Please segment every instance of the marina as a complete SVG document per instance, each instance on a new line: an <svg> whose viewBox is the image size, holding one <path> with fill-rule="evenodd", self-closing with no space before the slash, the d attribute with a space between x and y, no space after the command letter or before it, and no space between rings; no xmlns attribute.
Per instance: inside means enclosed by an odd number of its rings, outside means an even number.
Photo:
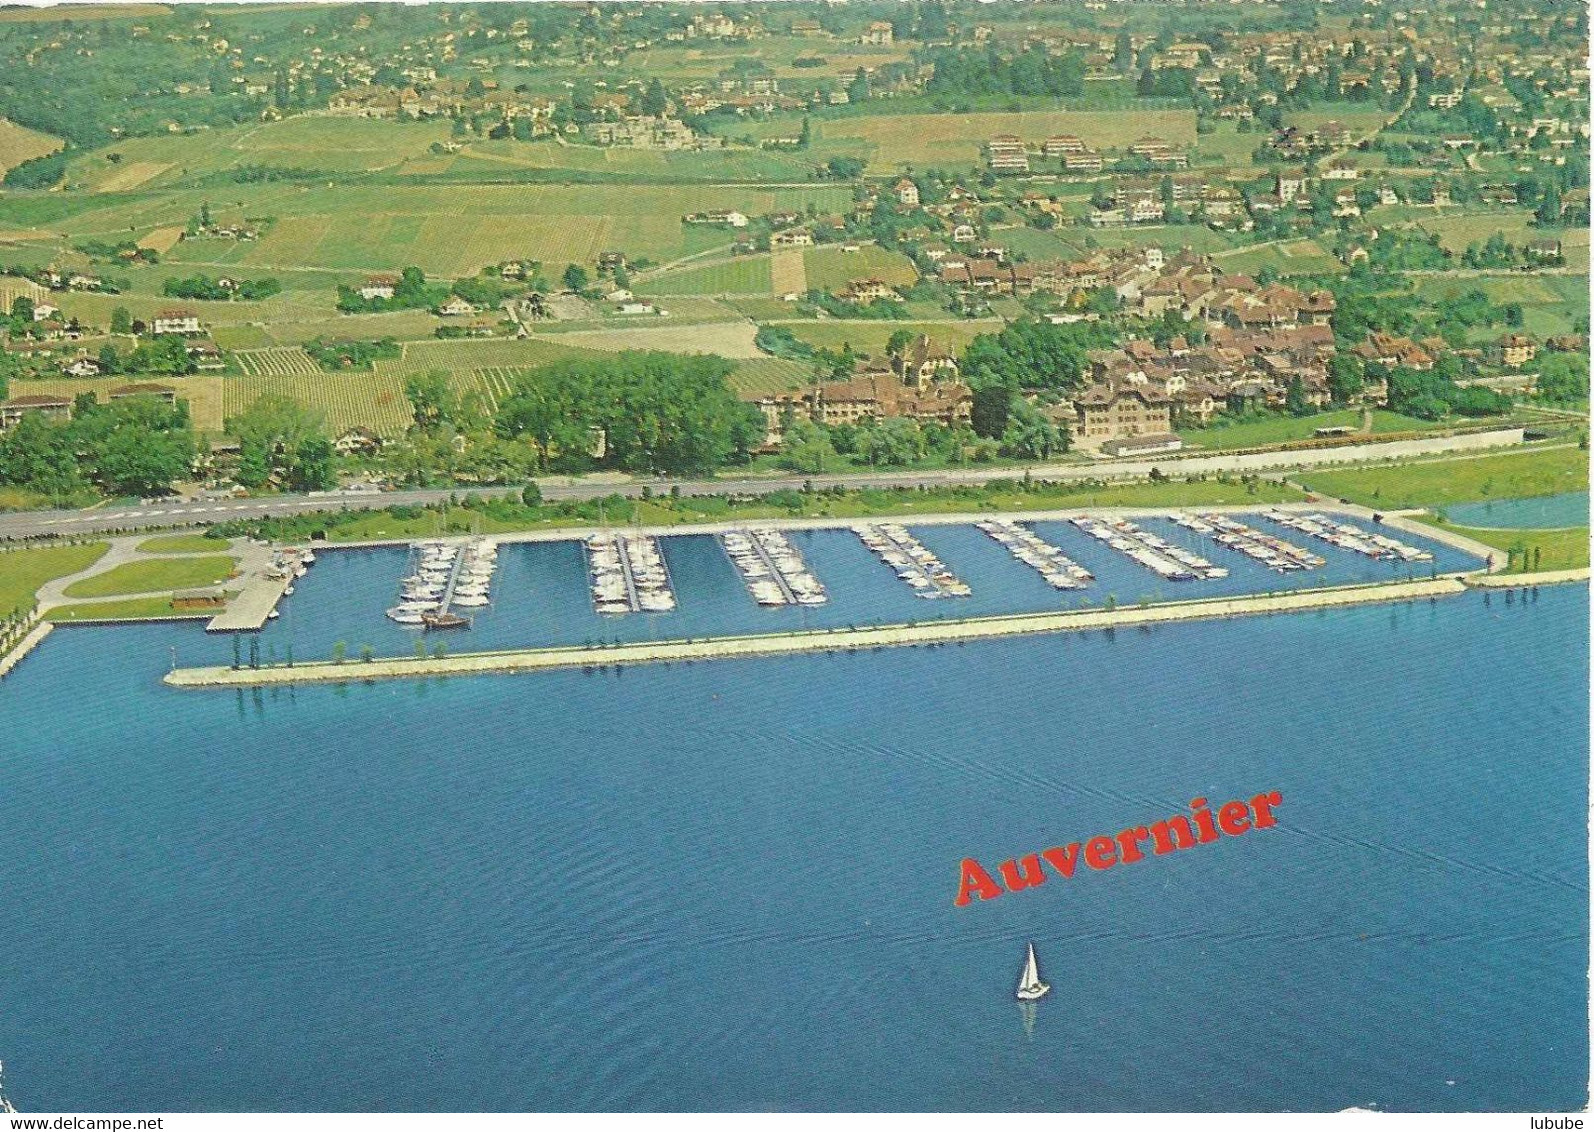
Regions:
<svg viewBox="0 0 1594 1132"><path fill-rule="evenodd" d="M1169 581L1213 580L1228 577L1228 570L1143 529L1127 519L1106 519L1088 515L1074 517L1071 522L1083 532L1113 548L1162 578Z"/></svg>
<svg viewBox="0 0 1594 1132"><path fill-rule="evenodd" d="M599 614L614 615L636 612L660 613L675 610L676 601L667 566L656 538L650 535L600 532L587 538L584 543L588 558L588 570L593 606Z"/></svg>
<svg viewBox="0 0 1594 1132"><path fill-rule="evenodd" d="M863 525L854 528L862 542L893 570L900 579L908 583L918 597L929 599L970 596L972 590L903 526L893 523Z"/></svg>
<svg viewBox="0 0 1594 1132"><path fill-rule="evenodd" d="M828 600L827 592L783 533L772 528L756 528L745 531L726 531L720 537L721 544L740 574L750 594L758 605L769 607L788 605L822 605Z"/></svg>
<svg viewBox="0 0 1594 1132"><path fill-rule="evenodd" d="M1091 573L1068 557L1057 547L1047 542L1028 528L1009 520L982 520L975 526L1012 552L1015 558L1036 570L1055 590L1075 590L1087 587L1094 579Z"/></svg>
<svg viewBox="0 0 1594 1132"><path fill-rule="evenodd" d="M1266 517L1279 524L1304 533L1335 546L1378 560L1412 562L1433 561L1433 554L1385 535L1367 531L1351 523L1333 519L1321 513L1301 514L1276 510L1267 513Z"/></svg>
<svg viewBox="0 0 1594 1132"><path fill-rule="evenodd" d="M1183 528L1208 537L1220 544L1247 556L1276 572L1317 569L1325 565L1325 559L1278 537L1261 532L1227 515L1213 514L1192 515L1185 513L1174 513L1170 519Z"/></svg>

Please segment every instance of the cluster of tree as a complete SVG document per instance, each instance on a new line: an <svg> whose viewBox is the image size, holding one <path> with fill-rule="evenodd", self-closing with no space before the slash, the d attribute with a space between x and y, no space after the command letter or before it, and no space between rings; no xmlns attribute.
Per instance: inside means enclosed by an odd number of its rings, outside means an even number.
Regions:
<svg viewBox="0 0 1594 1132"><path fill-rule="evenodd" d="M51 496L70 496L92 485L105 494L147 496L167 492L172 484L190 475L197 452L186 401L172 406L154 397L125 398L102 406L92 392L76 397L70 421L54 421L39 413L29 413L0 437L0 481Z"/></svg>
<svg viewBox="0 0 1594 1132"><path fill-rule="evenodd" d="M52 289L61 290L66 289L57 276L53 281L51 277L52 272L45 268L20 264L0 265L0 275L26 279ZM130 289L131 281L125 278L98 277L98 282L91 286L76 287L71 289L86 291L90 293L117 294Z"/></svg>
<svg viewBox="0 0 1594 1132"><path fill-rule="evenodd" d="M221 282L200 274L187 278L168 278L163 282L162 293L167 296L195 300L215 301L244 300L264 300L281 292L282 286L276 278L244 279L232 281L232 286L223 286Z"/></svg>
<svg viewBox="0 0 1594 1132"><path fill-rule="evenodd" d="M125 374L134 375L141 374L171 376L190 374L196 371L196 364L188 354L186 341L179 335L163 335L152 339L141 341L124 358L113 345L107 344L100 349L98 359L102 374L109 375Z"/></svg>
<svg viewBox="0 0 1594 1132"><path fill-rule="evenodd" d="M806 314L818 311L835 318L874 320L905 320L911 316L904 303L890 299L879 299L865 303L849 301L819 290L810 290L799 309Z"/></svg>
<svg viewBox="0 0 1594 1132"><path fill-rule="evenodd" d="M375 360L397 358L402 355L402 348L395 339L388 337L377 341L337 341L331 342L318 338L306 343L303 348L324 370L356 369L369 370Z"/></svg>
<svg viewBox="0 0 1594 1132"><path fill-rule="evenodd" d="M447 300L450 287L428 284L420 268L412 266L404 268L395 286L392 298L373 297L365 299L357 289L343 284L338 285L337 309L344 313L369 313L410 309L424 309L434 307Z"/></svg>
<svg viewBox="0 0 1594 1132"><path fill-rule="evenodd" d="M1513 403L1510 397L1480 386L1459 386L1455 380L1462 374L1461 361L1453 355L1445 354L1428 370L1416 370L1398 366L1388 371L1388 405L1392 410L1425 420L1437 420L1447 415L1480 416L1495 415L1509 411ZM1378 367L1370 364L1367 368L1370 376Z"/></svg>
<svg viewBox="0 0 1594 1132"><path fill-rule="evenodd" d="M241 447L235 479L245 487L257 489L273 484L291 491L325 490L336 485L335 451L327 432L325 416L284 395L266 394L255 400L247 409L224 422L227 432L237 438Z"/></svg>
<svg viewBox="0 0 1594 1132"><path fill-rule="evenodd" d="M64 150L24 161L6 170L2 184L9 189L49 189L60 183L65 175L67 158Z"/></svg>
<svg viewBox="0 0 1594 1132"><path fill-rule="evenodd" d="M806 360L814 357L814 350L808 343L796 337L790 329L784 326L770 325L761 325L755 335L755 344L758 348L771 356L794 360Z"/></svg>
<svg viewBox="0 0 1594 1132"><path fill-rule="evenodd" d="M1008 324L998 334L977 336L966 349L960 366L963 377L976 391L997 385L1015 392L1025 389L1073 390L1083 386L1088 365L1088 351L1114 345L1114 332L1100 322L1058 325L1026 317Z"/></svg>
<svg viewBox="0 0 1594 1132"><path fill-rule="evenodd" d="M764 436L764 422L758 409L737 399L728 382L732 364L718 357L626 352L601 362L563 361L529 371L518 378L510 395L501 402L494 422L500 437L526 439L536 448L540 465L564 470L609 467L640 473L703 473L733 462L745 462Z"/></svg>
<svg viewBox="0 0 1594 1132"><path fill-rule="evenodd" d="M1564 256L1558 251L1547 254L1536 251L1528 245L1514 245L1508 242L1503 233L1497 231L1489 236L1483 244L1470 243L1461 256L1464 267L1477 269L1510 268L1521 266L1558 266L1564 263ZM1556 207L1558 224L1560 207Z"/></svg>
<svg viewBox="0 0 1594 1132"><path fill-rule="evenodd" d="M935 72L924 88L927 94L955 96L989 95L993 94L1077 97L1084 94L1086 67L1083 55L1075 50L1053 56L1044 47L1036 46L1014 54L1007 54L993 46L982 52L953 48L939 49L928 53Z"/></svg>
<svg viewBox="0 0 1594 1132"><path fill-rule="evenodd" d="M159 254L153 249L140 246L136 241L128 240L111 243L99 240L88 240L76 245L74 249L96 261L112 261L126 263L141 263L154 264L159 262Z"/></svg>
<svg viewBox="0 0 1594 1132"><path fill-rule="evenodd" d="M1540 353L1537 396L1542 400L1554 403L1586 402L1589 396L1589 377L1590 365L1587 353L1571 352Z"/></svg>

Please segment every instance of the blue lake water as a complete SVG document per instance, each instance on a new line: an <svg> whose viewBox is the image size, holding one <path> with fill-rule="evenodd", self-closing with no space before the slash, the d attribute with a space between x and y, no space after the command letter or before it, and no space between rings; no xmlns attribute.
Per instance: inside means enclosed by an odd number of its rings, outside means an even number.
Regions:
<svg viewBox="0 0 1594 1132"><path fill-rule="evenodd" d="M1416 603L864 654L257 691L175 691L158 683L174 647L185 661L228 646L191 624L59 630L0 686L0 905L10 926L0 976L0 1050L15 1103L30 1110L1007 1109L1579 1109L1587 1100L1587 588L1559 587ZM1280 827L956 909L957 863L967 855L987 863L1179 813L1198 794L1219 801L1280 790ZM976 587L968 603L916 601L849 536L816 534L801 542L836 600L813 617L899 617L929 606L1057 602L977 531L924 528L919 533ZM639 617L599 622L586 609L579 550L567 544L505 549L500 600L471 643L655 632ZM341 638L401 649L407 636L377 637L402 554L324 554L266 637L308 649ZM712 541L679 539L665 547L682 599L677 622L713 631L762 619ZM1011 993L1029 939L1054 990L1027 1015ZM1147 582L1128 574L1107 581L1126 602Z"/></svg>
<svg viewBox="0 0 1594 1132"><path fill-rule="evenodd" d="M1447 520L1458 525L1486 528L1565 528L1587 526L1589 522L1589 495L1586 491L1545 496L1450 505L1443 509Z"/></svg>

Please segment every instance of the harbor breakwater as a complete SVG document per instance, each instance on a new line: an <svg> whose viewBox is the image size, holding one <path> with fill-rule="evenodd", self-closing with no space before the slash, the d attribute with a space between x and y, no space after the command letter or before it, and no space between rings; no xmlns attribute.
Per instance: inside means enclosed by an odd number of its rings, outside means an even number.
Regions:
<svg viewBox="0 0 1594 1132"><path fill-rule="evenodd" d="M494 674L826 652L835 653L1071 631L1114 628L1454 596L1466 591L1465 575L1449 574L1429 579L1108 608L1017 614L863 627L617 644L604 647L564 646L351 662L316 662L254 668L217 666L174 669L163 678L167 685L186 688L268 686L475 674Z"/></svg>

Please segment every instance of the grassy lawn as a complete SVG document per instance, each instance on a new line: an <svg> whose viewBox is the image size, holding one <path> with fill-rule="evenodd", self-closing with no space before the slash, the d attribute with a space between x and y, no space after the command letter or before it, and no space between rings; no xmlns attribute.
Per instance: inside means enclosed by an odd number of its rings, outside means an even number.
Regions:
<svg viewBox="0 0 1594 1132"><path fill-rule="evenodd" d="M50 580L79 572L97 562L109 548L108 542L71 546L57 546L0 551L0 615L30 606L38 589Z"/></svg>
<svg viewBox="0 0 1594 1132"><path fill-rule="evenodd" d="M58 606L48 611L45 616L47 620L58 623L93 620L128 620L152 618L166 618L176 616L170 594L146 597ZM213 616L212 611L185 615L206 618Z"/></svg>
<svg viewBox="0 0 1594 1132"><path fill-rule="evenodd" d="M1588 568L1590 564L1588 528L1504 530L1463 527L1423 517L1423 523L1455 532L1501 550L1510 561L1506 573L1520 573Z"/></svg>
<svg viewBox="0 0 1594 1132"><path fill-rule="evenodd" d="M669 526L721 521L800 517L856 518L1123 506L1169 507L1284 502L1302 499L1300 492L1276 482L1260 481L1250 484L1212 480L1143 482L1102 487L1080 484L1037 485L1026 491L1018 483L990 490L978 487L924 491L851 490L842 496L819 493L801 496L800 510L763 501L734 504L719 497L660 498L630 501L628 506L605 513L605 522ZM427 537L453 533L503 533L511 531L593 527L596 517L554 515L540 520L498 522L476 511L455 507L446 517L433 510L413 519L398 519L384 512L352 515L327 532L330 542Z"/></svg>
<svg viewBox="0 0 1594 1132"><path fill-rule="evenodd" d="M202 535L172 535L150 538L140 543L136 549L143 553L213 553L226 549L227 544L225 540L212 539Z"/></svg>
<svg viewBox="0 0 1594 1132"><path fill-rule="evenodd" d="M1307 471L1297 477L1308 489L1369 506L1392 508L1408 508L1497 499L1522 498L1588 490L1588 453L1577 447L1565 447L1451 460L1421 462L1345 471Z"/></svg>
<svg viewBox="0 0 1594 1132"><path fill-rule="evenodd" d="M1301 417L1279 415L1180 432L1188 444L1205 449L1230 449L1257 447L1313 438L1315 428L1349 425L1359 430L1362 413L1358 410L1342 410ZM1437 428L1439 424L1380 409L1373 414L1373 433L1401 432Z"/></svg>
<svg viewBox="0 0 1594 1132"><path fill-rule="evenodd" d="M158 559L124 563L100 575L89 577L68 587L64 593L70 597L98 597L122 594L138 594L215 585L228 579L236 561L226 554L172 559Z"/></svg>

